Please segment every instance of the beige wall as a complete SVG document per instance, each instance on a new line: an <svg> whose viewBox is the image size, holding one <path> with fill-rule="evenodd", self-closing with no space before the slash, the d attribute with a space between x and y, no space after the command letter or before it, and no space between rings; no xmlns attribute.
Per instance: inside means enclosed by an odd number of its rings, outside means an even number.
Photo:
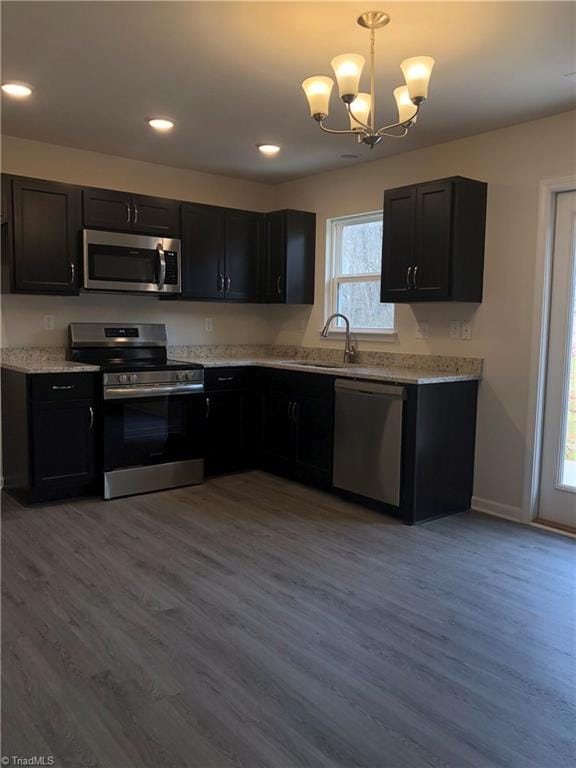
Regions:
<svg viewBox="0 0 576 768"><path fill-rule="evenodd" d="M193 302L166 303L150 297L84 294L77 297L24 296L8 295L2 297L2 346L49 345L65 345L67 325L71 322L119 321L163 322L167 324L170 343L272 343L286 317L298 326L302 326L302 310L278 307ZM81 185L90 185L198 202L258 210L273 209L275 190L268 185L137 161L11 137L2 137L2 168L4 172L54 180ZM47 313L55 316L55 330L44 330L44 317ZM205 332L204 318L213 318L214 331L210 333Z"/></svg>
<svg viewBox="0 0 576 768"><path fill-rule="evenodd" d="M7 172L211 203L264 210L286 207L314 210L318 213L316 297L314 309L192 303L165 304L147 298L85 295L73 297L6 296L3 305L3 335L5 345L62 344L69 321L134 320L167 322L171 343L291 343L339 345L339 341L320 339L318 331L323 324L326 222L328 218L381 209L383 189L458 173L489 182L484 303L480 305L452 304L401 306L397 308L398 339L393 343L358 342L361 348L379 348L393 351L478 356L485 358L485 377L480 391L475 488L478 506L514 516L521 504L526 435L539 180L575 173L574 148L576 113L565 114L308 178L275 187L11 138L4 140L3 168ZM448 339L448 324L453 319L473 322L473 340L465 342ZM413 337L416 320L430 323L430 338L421 341ZM56 314L56 331L43 331L43 314ZM214 318L214 333L204 332L204 317Z"/></svg>
<svg viewBox="0 0 576 768"><path fill-rule="evenodd" d="M565 176L576 171L575 154L576 113L572 112L512 127L285 184L278 190L277 207L298 207L318 212L316 283L316 302L306 330L302 333L287 320L276 341L316 345L321 341L332 346L341 342L320 340L318 332L323 323L326 219L381 209L383 189L457 174L483 180L489 183L487 220L484 298L482 305L452 304L397 306L398 340L381 347L391 351L477 356L485 358L485 378L481 386L479 405L475 495L495 511L515 515L521 504L527 417L539 182L543 179ZM448 324L453 319L473 322L472 341L455 341L448 338ZM416 320L430 323L430 338L420 341L413 336ZM376 348L377 344L359 341L360 348Z"/></svg>

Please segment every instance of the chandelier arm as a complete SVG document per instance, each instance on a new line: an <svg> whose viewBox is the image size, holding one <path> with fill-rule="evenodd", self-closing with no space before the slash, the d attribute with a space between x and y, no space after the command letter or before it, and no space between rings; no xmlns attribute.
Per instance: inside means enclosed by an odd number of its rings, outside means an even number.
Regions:
<svg viewBox="0 0 576 768"><path fill-rule="evenodd" d="M409 129L413 124L413 122L420 110L420 104L416 105L416 110L413 116L408 121L398 122L385 126L379 129L376 133L376 135L387 135L396 136L396 134L386 134L385 132L391 129L397 128L401 126L406 129L402 136L405 136Z"/></svg>
<svg viewBox="0 0 576 768"><path fill-rule="evenodd" d="M402 138L406 136L409 132L409 128L404 124L400 124L403 125L403 132L400 134L396 134L387 132L382 129L377 132L376 136L384 136L392 138Z"/></svg>
<svg viewBox="0 0 576 768"><path fill-rule="evenodd" d="M349 134L357 135L357 131L349 129L347 130L338 130L327 128L324 124L324 120L320 120L318 123L321 129L326 132L333 134L346 134L351 135Z"/></svg>
<svg viewBox="0 0 576 768"><path fill-rule="evenodd" d="M371 134L373 133L373 129L368 125L359 120L354 114L351 109L351 105L346 103L346 106L348 113L353 120L366 131Z"/></svg>

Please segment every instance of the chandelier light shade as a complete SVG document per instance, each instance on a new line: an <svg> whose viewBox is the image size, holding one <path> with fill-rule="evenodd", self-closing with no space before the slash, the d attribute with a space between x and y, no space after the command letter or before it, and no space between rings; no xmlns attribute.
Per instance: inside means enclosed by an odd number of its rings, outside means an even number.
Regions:
<svg viewBox="0 0 576 768"><path fill-rule="evenodd" d="M394 98L395 98L398 112L398 123L415 122L416 118L415 116L417 109L410 97L408 86L404 85L396 88L393 92Z"/></svg>
<svg viewBox="0 0 576 768"><path fill-rule="evenodd" d="M310 112L311 116L317 119L315 115L322 115L323 119L329 115L329 104L331 92L334 84L332 78L321 76L317 77L311 77L305 80L302 84L303 89L309 102Z"/></svg>
<svg viewBox="0 0 576 768"><path fill-rule="evenodd" d="M357 23L370 31L370 92L360 92L362 73L366 62L363 56L350 53L337 56L330 61L338 84L339 96L346 108L350 124L350 129L340 130L328 128L324 123L329 114L329 103L334 82L330 77L318 76L308 78L301 83L309 103L311 116L316 120L323 131L334 134L355 134L359 142L364 142L372 148L386 136L402 138L415 123L422 103L427 99L431 74L435 61L431 56L419 56L406 59L400 65L406 83L396 88L393 93L398 111L398 121L377 129L375 117L376 108L375 89L375 31L389 23L389 15L381 11L369 11L358 17Z"/></svg>
<svg viewBox="0 0 576 768"><path fill-rule="evenodd" d="M368 123L371 110L371 95L368 93L359 93L354 101L354 115L349 114L351 129L358 132L363 130L362 125Z"/></svg>
<svg viewBox="0 0 576 768"><path fill-rule="evenodd" d="M332 59L331 65L334 71L338 85L340 98L346 103L352 102L358 94L360 80L365 62L364 56L352 54L343 54Z"/></svg>
<svg viewBox="0 0 576 768"><path fill-rule="evenodd" d="M435 62L433 57L423 56L409 58L403 61L400 66L405 78L410 96L413 101L426 99L428 96L428 89L431 73Z"/></svg>

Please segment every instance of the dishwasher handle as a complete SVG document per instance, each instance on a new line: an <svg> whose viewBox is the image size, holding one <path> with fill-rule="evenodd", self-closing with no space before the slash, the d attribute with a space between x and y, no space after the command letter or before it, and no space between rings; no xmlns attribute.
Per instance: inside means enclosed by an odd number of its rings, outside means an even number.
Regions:
<svg viewBox="0 0 576 768"><path fill-rule="evenodd" d="M375 395L392 399L406 400L406 388L402 386L386 384L370 381L365 381L342 379L336 379L335 384L335 391L349 392L358 394Z"/></svg>

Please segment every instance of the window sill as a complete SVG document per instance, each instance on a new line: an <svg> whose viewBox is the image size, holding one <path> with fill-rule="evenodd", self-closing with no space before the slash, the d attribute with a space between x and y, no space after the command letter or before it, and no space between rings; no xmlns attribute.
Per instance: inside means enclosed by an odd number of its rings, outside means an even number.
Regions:
<svg viewBox="0 0 576 768"><path fill-rule="evenodd" d="M368 340L376 342L395 343L398 339L398 334L396 330L378 330L374 329L354 330L352 329L350 334L353 339L362 340ZM342 339L345 335L345 329L330 329L327 338L336 339Z"/></svg>

